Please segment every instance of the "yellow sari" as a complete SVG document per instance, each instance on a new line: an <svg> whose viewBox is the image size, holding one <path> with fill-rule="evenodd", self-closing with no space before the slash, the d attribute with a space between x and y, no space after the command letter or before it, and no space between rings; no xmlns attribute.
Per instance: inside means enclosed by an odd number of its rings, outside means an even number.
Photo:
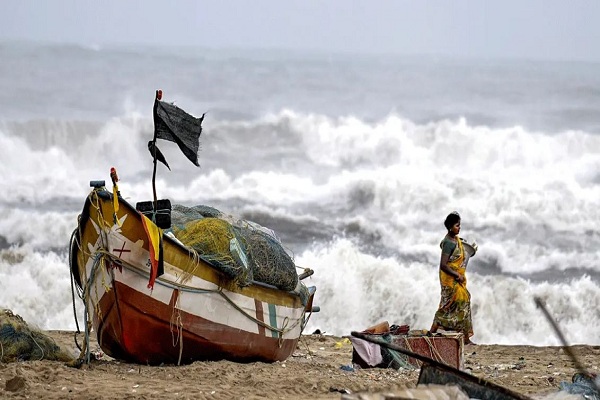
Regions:
<svg viewBox="0 0 600 400"><path fill-rule="evenodd" d="M461 239L456 236L457 244L447 263L448 267L465 279L462 283L457 282L454 277L446 273L440 268L439 273L441 288L441 298L439 306L434 318L434 323L446 330L458 331L464 333L467 338L471 337L473 333L470 302L470 294L466 287L466 275L465 275L468 259L465 254Z"/></svg>

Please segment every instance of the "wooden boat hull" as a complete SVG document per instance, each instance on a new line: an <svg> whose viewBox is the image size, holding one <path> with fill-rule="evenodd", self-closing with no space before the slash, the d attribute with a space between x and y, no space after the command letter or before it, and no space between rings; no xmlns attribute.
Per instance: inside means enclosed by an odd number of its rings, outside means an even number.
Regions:
<svg viewBox="0 0 600 400"><path fill-rule="evenodd" d="M111 357L142 364L186 363L198 360L271 361L283 361L293 353L306 321L306 313L314 293L314 288L310 289L309 301L303 303L299 291L287 292L268 285L257 283L242 287L189 249L166 235L163 239L164 274L156 279L153 288L149 289L150 265L149 241L143 227L140 214L120 197L116 214L111 194L104 190L96 189L89 196L81 216L75 244L72 248L72 271L83 292L86 308L102 350Z"/></svg>

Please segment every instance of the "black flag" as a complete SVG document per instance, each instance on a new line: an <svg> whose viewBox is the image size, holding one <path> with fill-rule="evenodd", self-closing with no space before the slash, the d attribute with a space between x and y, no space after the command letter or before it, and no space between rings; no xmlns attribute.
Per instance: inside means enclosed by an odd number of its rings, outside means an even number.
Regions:
<svg viewBox="0 0 600 400"><path fill-rule="evenodd" d="M161 162L171 171L170 167L167 162L165 157L158 147L155 144L152 140L148 142L148 148L150 152L151 155L157 160Z"/></svg>
<svg viewBox="0 0 600 400"><path fill-rule="evenodd" d="M202 130L202 122L204 118L204 114L199 119L193 116L176 106L156 99L155 101L154 112L155 138L175 142L190 161L199 167L198 157L199 141Z"/></svg>

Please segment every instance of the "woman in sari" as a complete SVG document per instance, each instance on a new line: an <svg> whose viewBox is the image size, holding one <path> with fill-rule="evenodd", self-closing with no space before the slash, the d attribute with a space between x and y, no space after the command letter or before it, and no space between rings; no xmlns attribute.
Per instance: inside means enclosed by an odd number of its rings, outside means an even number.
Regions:
<svg viewBox="0 0 600 400"><path fill-rule="evenodd" d="M441 288L441 298L438 310L435 314L430 332L434 333L440 328L447 330L457 331L464 334L464 344L474 344L469 340L473 333L470 302L470 294L465 286L467 282L465 273L469 257L465 252L462 241L458 236L460 229L460 216L456 211L447 216L444 224L448 232L440 244L442 250L439 273Z"/></svg>

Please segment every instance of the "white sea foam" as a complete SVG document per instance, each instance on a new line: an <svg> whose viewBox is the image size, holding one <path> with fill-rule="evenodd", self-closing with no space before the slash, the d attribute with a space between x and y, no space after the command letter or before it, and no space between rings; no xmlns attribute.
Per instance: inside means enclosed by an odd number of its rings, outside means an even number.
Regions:
<svg viewBox="0 0 600 400"><path fill-rule="evenodd" d="M18 244L25 244L32 249L45 251L51 249L57 249L65 248L68 244L69 238L77 223L77 212L42 211L12 208L14 209L0 208L0 233L9 243Z"/></svg>
<svg viewBox="0 0 600 400"><path fill-rule="evenodd" d="M0 279L2 286L0 293L0 307L10 309L30 323L42 329L75 329L75 322L73 310L68 261L66 254L60 255L52 251L46 252L35 251L32 246L27 245L0 250ZM78 310L83 310L83 305L79 299ZM78 317L80 322L83 313L79 311Z"/></svg>
<svg viewBox="0 0 600 400"><path fill-rule="evenodd" d="M321 249L306 251L295 259L300 266L314 268L315 274L306 282L319 288L314 303L322 308L320 312L312 316L307 328L308 332L318 329L337 335L346 335L355 330L362 330L385 320L392 324L409 324L412 329L426 329L430 327L439 302L440 292L437 266L420 262L407 262L393 258L383 258L361 253L349 240L339 240ZM478 343L501 344L558 345L559 341L547 320L534 303L534 297L541 297L570 343L598 344L600 339L597 334L600 327L600 286L588 276L556 284L531 282L525 279L494 276L483 276L476 273L468 273L468 285L472 298L473 321L475 334L473 340ZM471 260L470 267L477 265L476 257Z"/></svg>

